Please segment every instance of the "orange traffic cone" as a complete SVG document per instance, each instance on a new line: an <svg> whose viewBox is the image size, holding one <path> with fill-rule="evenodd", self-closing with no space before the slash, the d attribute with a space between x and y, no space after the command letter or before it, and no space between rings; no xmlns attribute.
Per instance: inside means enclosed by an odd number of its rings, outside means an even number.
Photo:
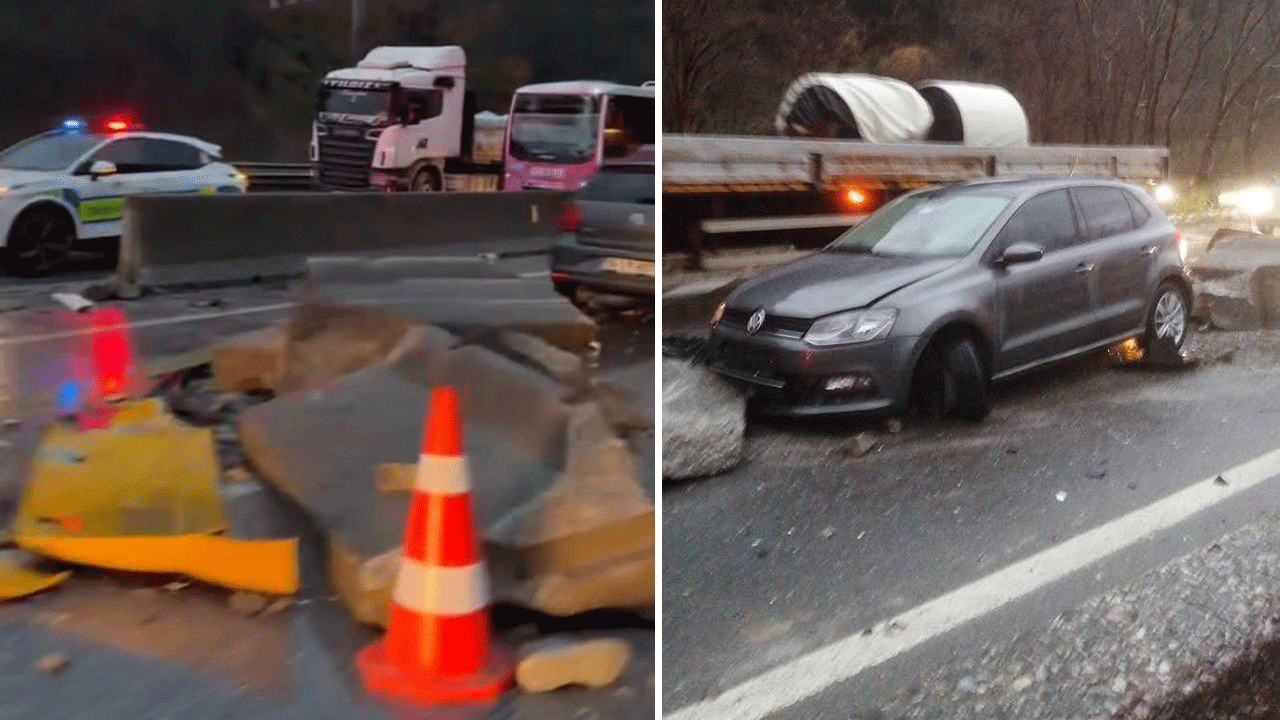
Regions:
<svg viewBox="0 0 1280 720"><path fill-rule="evenodd" d="M419 705L495 699L514 683L512 659L492 642L488 605L490 600L486 570L473 524L468 467L464 456L457 395L451 387L433 389L416 479L411 498L399 573L393 595L387 635L358 652L356 664L368 692Z"/></svg>

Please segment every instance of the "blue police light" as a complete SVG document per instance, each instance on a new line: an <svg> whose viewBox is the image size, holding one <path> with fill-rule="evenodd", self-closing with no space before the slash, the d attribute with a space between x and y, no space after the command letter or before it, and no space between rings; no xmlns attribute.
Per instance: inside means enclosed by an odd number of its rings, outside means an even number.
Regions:
<svg viewBox="0 0 1280 720"><path fill-rule="evenodd" d="M82 399L82 390L79 383L73 380L69 380L59 384L56 389L56 401L59 414L63 415L74 414L79 410Z"/></svg>
<svg viewBox="0 0 1280 720"><path fill-rule="evenodd" d="M79 118L70 118L63 121L63 129L74 131L83 129L85 126L85 122Z"/></svg>

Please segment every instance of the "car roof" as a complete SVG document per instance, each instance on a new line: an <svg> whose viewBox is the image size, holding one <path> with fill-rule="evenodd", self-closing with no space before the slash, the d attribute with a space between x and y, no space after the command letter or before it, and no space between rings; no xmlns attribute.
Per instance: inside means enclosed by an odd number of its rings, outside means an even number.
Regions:
<svg viewBox="0 0 1280 720"><path fill-rule="evenodd" d="M1037 193L1047 190L1091 186L1109 186L1131 190L1135 188L1135 184L1112 178L1079 176L1075 177L1034 177L1014 176L1010 177L984 178L966 181L945 187L959 191L970 189L988 189L1012 196Z"/></svg>
<svg viewBox="0 0 1280 720"><path fill-rule="evenodd" d="M95 132L74 133L60 130L56 130L41 134L45 137L64 136L74 134L79 134L91 137L101 138L102 140L128 138L142 138L182 142L193 146L212 155L221 156L222 148L218 145L191 136L169 133L150 131L131 131L99 133Z"/></svg>

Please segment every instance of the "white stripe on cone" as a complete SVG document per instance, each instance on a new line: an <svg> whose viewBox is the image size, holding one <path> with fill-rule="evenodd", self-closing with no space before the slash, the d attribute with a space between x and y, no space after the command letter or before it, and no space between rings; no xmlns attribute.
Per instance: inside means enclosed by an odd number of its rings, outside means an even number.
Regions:
<svg viewBox="0 0 1280 720"><path fill-rule="evenodd" d="M442 616L460 616L480 611L488 605L489 590L487 573L483 561L460 567L444 567L428 565L410 558L402 557L393 597L398 605L420 614Z"/></svg>
<svg viewBox="0 0 1280 720"><path fill-rule="evenodd" d="M440 456L423 454L418 461L414 488L417 492L433 495L455 495L470 493L469 468L465 457Z"/></svg>

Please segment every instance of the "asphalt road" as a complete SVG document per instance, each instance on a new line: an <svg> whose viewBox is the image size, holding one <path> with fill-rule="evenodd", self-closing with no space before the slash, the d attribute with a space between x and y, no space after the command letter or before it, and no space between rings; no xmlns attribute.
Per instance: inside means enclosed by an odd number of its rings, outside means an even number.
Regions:
<svg viewBox="0 0 1280 720"><path fill-rule="evenodd" d="M728 474L663 489L663 713L684 718L873 718L890 699L910 693L925 671L943 664L961 665L990 639L1028 637L1074 604L1280 508L1280 485L1275 478L1153 534L1127 536L1107 558L1072 558L1070 572L1038 567L1044 577L1035 590L964 622L938 622L937 617L964 617L972 608L945 606L953 591L979 589L965 597L999 597L1004 590L986 579L1006 567L1040 555L1088 532L1280 447L1275 430L1280 398L1280 333L1201 332L1188 339L1191 367L1157 372L1094 356L997 388L992 416L979 426L910 422L898 433L852 421L749 421L746 462ZM895 622L934 600L936 626L919 642L894 641ZM816 671L805 656L837 643L883 651L887 659L869 664L854 653ZM862 458L846 455L843 444L862 430L877 433L880 446ZM1195 228L1191 233L1193 256L1212 234ZM743 703L730 713L719 703L730 696ZM809 689L794 698L794 684Z"/></svg>
<svg viewBox="0 0 1280 720"><path fill-rule="evenodd" d="M0 606L0 718L115 720L180 717L194 720L304 718L424 720L438 718L648 718L653 716L655 688L654 633L651 621L627 616L555 622L506 608L494 611L502 642L513 648L536 626L544 632L580 630L628 639L635 656L619 684L602 690L569 690L542 696L509 694L496 704L427 711L391 707L366 695L352 667L354 652L378 634L355 624L328 590L321 540L301 515L267 489L253 486L228 501L234 527L274 537L300 535L303 539L303 588L296 606L272 616L239 617L228 608L228 592L196 584L174 592L156 589L174 578L79 571L65 586L45 595ZM121 304L134 326L134 341L143 360L186 352L219 337L264 326L286 315L297 288L267 285L158 295ZM63 322L49 293L105 277L109 270L103 260L87 256L64 274L35 282L0 277L0 342L21 345L26 356L54 358L67 351ZM640 398L653 398L653 319L602 316L600 372ZM0 517L10 512L22 476L0 449ZM536 284L546 279L545 255L498 260L500 266ZM66 653L71 665L57 676L35 672L32 664L47 653ZM471 256L491 248L458 245L432 254Z"/></svg>

